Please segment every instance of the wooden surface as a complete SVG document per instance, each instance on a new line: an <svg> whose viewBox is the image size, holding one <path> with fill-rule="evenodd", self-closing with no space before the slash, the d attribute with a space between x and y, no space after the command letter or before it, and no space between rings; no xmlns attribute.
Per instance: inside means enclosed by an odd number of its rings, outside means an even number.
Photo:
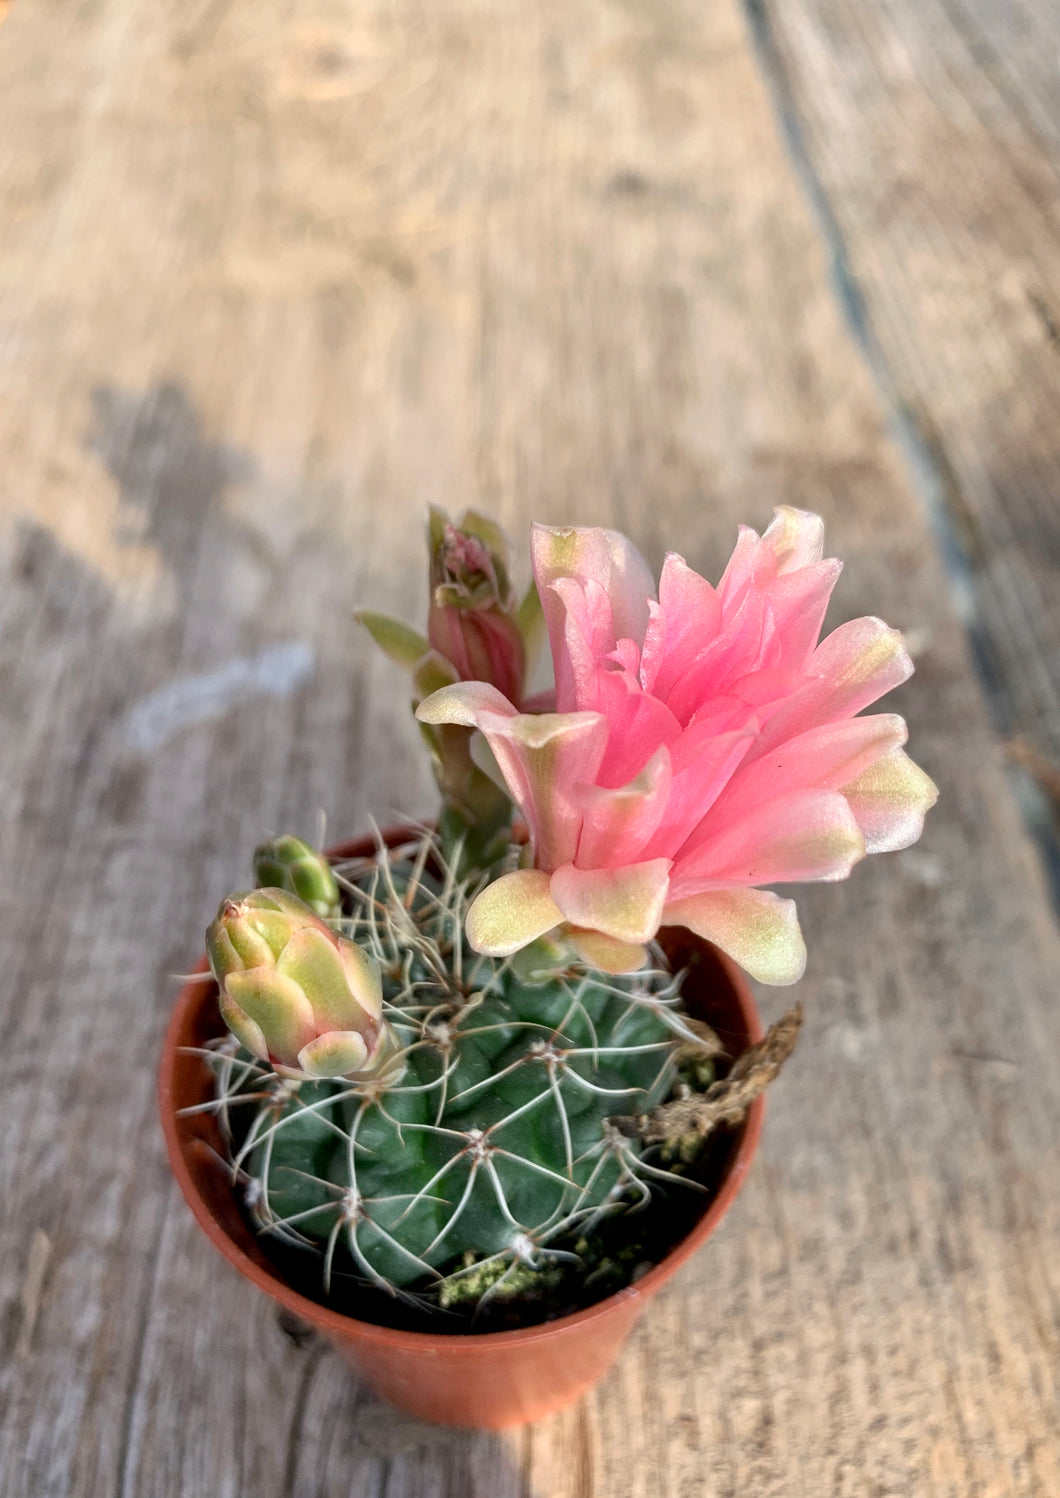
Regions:
<svg viewBox="0 0 1060 1498"><path fill-rule="evenodd" d="M1060 445L1055 436L1060 413L1060 8L1030 0L895 0L867 6L856 0L745 0L757 48L800 177L827 242L843 307L928 503L999 729L1039 754L1060 760ZM1025 803L1045 843L1060 896L1060 819L1043 798Z"/></svg>
<svg viewBox="0 0 1060 1498"><path fill-rule="evenodd" d="M1057 749L1057 207L1056 16L1026 1L894 0L868 8L839 0L454 1L196 0L181 6L17 0L0 32L0 634L4 1087L0 1453L1 1498L722 1498L1048 1498L1059 1491L1058 927L999 749L998 725ZM219 894L245 876L245 855L263 829L358 831L371 813L430 811L429 784L401 693L350 622L355 603L409 611L422 586L421 519L429 502L487 505L520 537L529 518L618 524L658 561L668 545L716 573L742 519L761 525L779 500L819 508L846 566L833 619L869 611L911 631L920 671L895 702L943 796L920 846L800 899L811 952L801 1050L772 1095L762 1154L723 1231L662 1299L612 1374L581 1406L532 1428L498 1436L436 1431L378 1407L319 1343L299 1341L209 1250L168 1178L154 1115L153 1068L173 987Z"/></svg>

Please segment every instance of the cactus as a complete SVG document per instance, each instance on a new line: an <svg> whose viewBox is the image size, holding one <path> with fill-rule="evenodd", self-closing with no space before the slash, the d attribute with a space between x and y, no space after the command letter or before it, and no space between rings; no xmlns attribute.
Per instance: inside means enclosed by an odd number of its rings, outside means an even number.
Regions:
<svg viewBox="0 0 1060 1498"><path fill-rule="evenodd" d="M664 1173L641 1157L641 1145L610 1122L617 1116L641 1113L670 1094L676 1081L676 1050L696 1037L682 1017L674 979L660 971L613 979L579 964L570 949L543 941L513 962L471 952L463 933L467 905L481 882L459 882L431 838L338 869L349 912L334 927L382 975L382 1018L402 1049L401 1063L345 1080L313 1080L273 1066L243 1049L218 1057L218 1098L224 1123L240 1098L258 1106L229 1141L234 1171L247 1185L247 1203L260 1229L319 1251L325 1286L339 1269L396 1293L424 1295L443 1305L518 1292L571 1254L549 1246L574 1241L607 1215L648 1199L647 1179Z"/></svg>

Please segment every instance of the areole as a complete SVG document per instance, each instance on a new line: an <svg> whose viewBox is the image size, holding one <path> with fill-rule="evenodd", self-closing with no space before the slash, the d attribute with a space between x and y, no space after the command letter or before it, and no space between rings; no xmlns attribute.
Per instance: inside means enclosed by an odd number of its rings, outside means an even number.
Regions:
<svg viewBox="0 0 1060 1498"><path fill-rule="evenodd" d="M218 1155L222 1140L210 1113L181 1114L211 1096L211 1076L198 1057L185 1051L223 1033L214 987L210 982L191 981L181 989L165 1039L159 1074L159 1102L169 1161L183 1193L206 1236L242 1274L279 1304L319 1330L378 1395L423 1419L459 1426L499 1427L531 1421L571 1403L598 1381L614 1359L646 1305L717 1227L742 1185L758 1142L764 1113L763 1097L757 1098L737 1131L718 1189L692 1230L662 1261L624 1290L575 1314L521 1330L461 1335L400 1330L353 1319L299 1293L278 1274L246 1221ZM735 1053L760 1040L762 1029L751 993L741 973L725 956L695 938L684 938L697 948L696 976L683 993L690 1011L722 1031ZM374 841L363 837L329 850L332 859L370 855ZM388 843L404 839L406 828L384 835Z"/></svg>

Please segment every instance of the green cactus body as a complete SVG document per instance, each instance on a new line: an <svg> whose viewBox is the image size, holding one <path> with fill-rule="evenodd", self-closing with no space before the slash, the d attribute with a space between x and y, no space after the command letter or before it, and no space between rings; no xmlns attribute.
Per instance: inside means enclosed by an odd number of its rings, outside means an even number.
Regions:
<svg viewBox="0 0 1060 1498"><path fill-rule="evenodd" d="M383 976L384 1017L404 1051L404 1067L372 1080L303 1081L266 1076L267 1066L244 1055L224 1060L221 1093L225 1108L235 1092L267 1094L252 1122L233 1141L233 1160L250 1184L247 1196L260 1227L322 1250L325 1282L337 1267L392 1290L433 1288L444 1304L460 1297L461 1278L498 1266L488 1281L493 1291L550 1261L549 1243L645 1197L652 1168L610 1119L644 1111L669 1094L676 1080L675 1047L691 1037L682 1021L671 976L657 972L614 980L584 967L558 966L556 950L541 948L551 970L542 978L524 953L519 965L473 954L463 943L463 922L470 889L424 873L429 843L398 858L345 869L356 910L338 928L373 957Z"/></svg>

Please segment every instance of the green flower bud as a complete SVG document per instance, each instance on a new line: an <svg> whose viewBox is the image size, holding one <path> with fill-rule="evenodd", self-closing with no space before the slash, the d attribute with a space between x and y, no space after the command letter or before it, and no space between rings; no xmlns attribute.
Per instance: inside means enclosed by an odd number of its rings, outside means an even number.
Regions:
<svg viewBox="0 0 1060 1498"><path fill-rule="evenodd" d="M307 843L291 835L280 835L260 844L254 852L253 863L255 881L259 887L284 889L305 902L321 918L334 919L341 913L340 892L328 861Z"/></svg>
<svg viewBox="0 0 1060 1498"><path fill-rule="evenodd" d="M207 953L220 990L220 1010L227 1027L252 1054L271 1063L278 1072L299 1078L370 1077L391 1066L399 1047L383 1019L381 978L377 964L354 943L334 933L304 902L282 888L265 888L225 899L207 933Z"/></svg>

